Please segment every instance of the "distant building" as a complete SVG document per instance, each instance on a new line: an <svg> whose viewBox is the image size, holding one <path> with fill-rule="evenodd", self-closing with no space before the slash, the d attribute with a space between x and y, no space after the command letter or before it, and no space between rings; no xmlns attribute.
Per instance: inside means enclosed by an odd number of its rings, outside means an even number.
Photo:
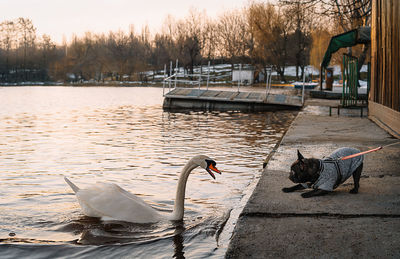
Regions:
<svg viewBox="0 0 400 259"><path fill-rule="evenodd" d="M238 82L239 80L241 84L244 84L249 85L253 84L254 78L254 71L252 70L233 70L232 75L232 81L234 82Z"/></svg>
<svg viewBox="0 0 400 259"><path fill-rule="evenodd" d="M396 0L372 0L371 52L371 86L369 94L369 100L368 104L369 114L369 118L396 136L400 137L400 47L400 1Z"/></svg>

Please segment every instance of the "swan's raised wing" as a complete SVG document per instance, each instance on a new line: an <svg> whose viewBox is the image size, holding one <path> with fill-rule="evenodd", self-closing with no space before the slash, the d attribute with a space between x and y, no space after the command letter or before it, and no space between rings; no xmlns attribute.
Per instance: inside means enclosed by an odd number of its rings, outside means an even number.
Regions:
<svg viewBox="0 0 400 259"><path fill-rule="evenodd" d="M110 219L119 220L137 223L145 223L156 222L164 218L156 210L146 203L140 198L132 194L115 184L99 183L88 189L80 189L76 194L79 202L85 215L89 216L100 217L104 219Z"/></svg>

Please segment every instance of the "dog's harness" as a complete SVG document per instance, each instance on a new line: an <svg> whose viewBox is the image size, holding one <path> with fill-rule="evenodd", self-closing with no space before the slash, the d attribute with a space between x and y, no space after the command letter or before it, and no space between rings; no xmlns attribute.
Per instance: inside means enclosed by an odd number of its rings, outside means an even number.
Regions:
<svg viewBox="0 0 400 259"><path fill-rule="evenodd" d="M312 182L312 189L319 189L328 191L332 191L349 178L358 167L362 164L364 159L362 155L349 159L343 160L340 158L360 153L358 149L350 148L339 148L327 157L322 159L318 159L320 164L318 172L318 178Z"/></svg>
<svg viewBox="0 0 400 259"><path fill-rule="evenodd" d="M323 171L324 169L324 163L330 163L334 164L336 168L337 178L336 182L334 186L334 189L338 187L342 182L342 173L340 168L338 164L338 162L339 160L331 158L332 157L328 157L323 160L320 160L320 169L319 173Z"/></svg>

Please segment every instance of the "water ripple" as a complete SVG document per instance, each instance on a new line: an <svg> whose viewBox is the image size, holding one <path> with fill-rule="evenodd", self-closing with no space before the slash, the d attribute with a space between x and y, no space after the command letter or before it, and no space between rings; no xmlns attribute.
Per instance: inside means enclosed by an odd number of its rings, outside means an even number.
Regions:
<svg viewBox="0 0 400 259"><path fill-rule="evenodd" d="M0 257L23 257L28 254L26 243L40 257L72 256L77 257L109 256L156 257L204 257L219 253L215 235L222 227L229 212L243 196L243 191L259 176L262 163L295 115L290 112L241 113L237 112L205 112L171 113L162 111L162 88L122 88L24 87L3 87L0 99L0 230ZM189 158L198 154L206 154L215 159L222 174L215 181L200 169L195 169L188 182L185 204L185 217L183 222L164 222L156 224L134 224L122 222L104 222L83 216L75 197L63 180L64 175L72 178L76 184L83 187L98 181L113 182L141 197L157 209L171 212L179 172Z"/></svg>

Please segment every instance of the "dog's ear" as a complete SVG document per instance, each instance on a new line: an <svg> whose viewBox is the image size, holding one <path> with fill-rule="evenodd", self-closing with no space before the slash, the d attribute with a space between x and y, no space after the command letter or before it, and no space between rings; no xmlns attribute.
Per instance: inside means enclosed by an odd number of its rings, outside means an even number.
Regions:
<svg viewBox="0 0 400 259"><path fill-rule="evenodd" d="M302 154L301 154L299 150L297 150L298 160L302 162L304 162L304 158Z"/></svg>

